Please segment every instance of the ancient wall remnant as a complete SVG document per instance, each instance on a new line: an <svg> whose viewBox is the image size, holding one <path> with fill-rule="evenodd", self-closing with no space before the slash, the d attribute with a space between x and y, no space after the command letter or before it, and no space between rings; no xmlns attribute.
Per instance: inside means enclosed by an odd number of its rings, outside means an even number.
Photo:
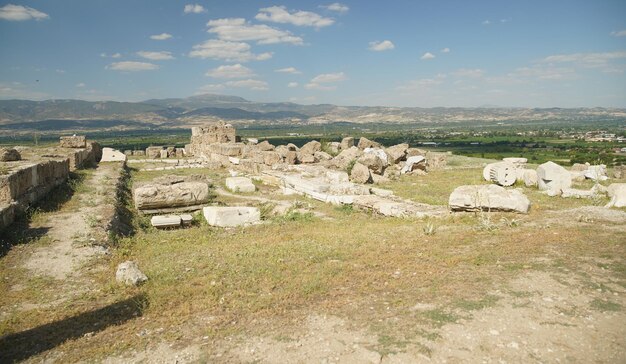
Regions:
<svg viewBox="0 0 626 364"><path fill-rule="evenodd" d="M86 146L86 137L83 135L74 135L72 136L61 136L60 139L60 146L66 148L85 148Z"/></svg>

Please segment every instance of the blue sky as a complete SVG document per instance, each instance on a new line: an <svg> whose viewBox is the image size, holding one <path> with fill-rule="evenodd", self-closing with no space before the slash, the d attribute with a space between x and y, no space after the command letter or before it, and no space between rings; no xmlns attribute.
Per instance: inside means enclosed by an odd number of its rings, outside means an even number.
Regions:
<svg viewBox="0 0 626 364"><path fill-rule="evenodd" d="M92 100L139 101L152 98L183 97L204 93L237 95L256 101L425 107L494 105L532 107L626 107L626 1L556 0L544 1L426 1L412 0L366 1L242 1L76 0L0 1L0 98L50 99L69 98Z"/></svg>

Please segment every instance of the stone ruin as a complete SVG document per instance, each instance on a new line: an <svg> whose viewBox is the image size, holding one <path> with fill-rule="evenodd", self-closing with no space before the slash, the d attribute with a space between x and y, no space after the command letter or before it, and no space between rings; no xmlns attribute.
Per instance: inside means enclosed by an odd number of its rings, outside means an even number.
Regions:
<svg viewBox="0 0 626 364"><path fill-rule="evenodd" d="M195 211L200 209L209 202L212 196L211 191L211 183L203 176L197 175L185 177L174 176L170 175L157 178L149 182L141 183L137 184L133 189L133 197L135 206L140 213L151 214L184 211Z"/></svg>

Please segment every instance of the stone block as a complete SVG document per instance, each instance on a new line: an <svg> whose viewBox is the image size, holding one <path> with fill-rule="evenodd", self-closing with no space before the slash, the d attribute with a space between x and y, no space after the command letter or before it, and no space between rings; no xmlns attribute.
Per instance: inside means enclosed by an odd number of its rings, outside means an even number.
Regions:
<svg viewBox="0 0 626 364"><path fill-rule="evenodd" d="M260 212L258 208L254 207L226 207L210 206L203 209L204 216L209 225L220 227L234 227L257 223L260 222Z"/></svg>
<svg viewBox="0 0 626 364"><path fill-rule="evenodd" d="M253 183L251 179L246 177L229 177L225 179L225 184L228 189L234 192L238 192L249 193L256 191L256 187Z"/></svg>
<svg viewBox="0 0 626 364"><path fill-rule="evenodd" d="M60 147L69 148L85 148L86 146L86 137L84 136L74 135L72 136L61 136L60 139Z"/></svg>

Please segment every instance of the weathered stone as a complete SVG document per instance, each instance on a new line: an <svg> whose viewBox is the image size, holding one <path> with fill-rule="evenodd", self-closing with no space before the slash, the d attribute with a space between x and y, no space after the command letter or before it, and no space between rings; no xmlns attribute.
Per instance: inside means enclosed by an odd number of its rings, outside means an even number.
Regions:
<svg viewBox="0 0 626 364"><path fill-rule="evenodd" d="M370 153L365 153L357 159L358 163L365 166L374 173L379 174L379 175L383 173L385 167L384 163L377 155Z"/></svg>
<svg viewBox="0 0 626 364"><path fill-rule="evenodd" d="M607 189L608 195L611 199L609 203L605 207L626 207L626 183L614 183L609 185Z"/></svg>
<svg viewBox="0 0 626 364"><path fill-rule="evenodd" d="M365 154L371 154L377 156L383 163L383 167L387 167L389 165L388 156L386 152L383 149L379 148L367 148L363 150L364 155Z"/></svg>
<svg viewBox="0 0 626 364"><path fill-rule="evenodd" d="M204 216L209 225L221 227L233 227L257 223L260 222L260 212L258 208L254 207L224 207L210 206L203 209Z"/></svg>
<svg viewBox="0 0 626 364"><path fill-rule="evenodd" d="M354 138L352 137L344 137L340 143L340 150L346 150L352 148L354 145Z"/></svg>
<svg viewBox="0 0 626 364"><path fill-rule="evenodd" d="M416 156L425 156L428 152L425 150L420 149L416 148L408 148L406 152L407 158L409 157Z"/></svg>
<svg viewBox="0 0 626 364"><path fill-rule="evenodd" d="M259 150L264 151L273 151L275 150L275 146L271 144L266 140L264 140L264 141L257 144L256 146Z"/></svg>
<svg viewBox="0 0 626 364"><path fill-rule="evenodd" d="M600 164L602 165L592 165L586 170L584 174L585 178L589 179L603 181L601 180L606 180L608 179L607 174L607 170L606 165Z"/></svg>
<svg viewBox="0 0 626 364"><path fill-rule="evenodd" d="M319 152L315 152L314 155L315 159L319 161L325 161L332 160L333 158L331 155L323 151L317 151Z"/></svg>
<svg viewBox="0 0 626 364"><path fill-rule="evenodd" d="M119 151L111 148L105 147L102 151L102 155L101 162L114 162L125 161L127 160L127 156Z"/></svg>
<svg viewBox="0 0 626 364"><path fill-rule="evenodd" d="M288 151L285 155L284 159L285 163L292 165L294 165L298 163L297 152L295 151Z"/></svg>
<svg viewBox="0 0 626 364"><path fill-rule="evenodd" d="M60 147L69 148L85 148L86 146L86 137L83 135L74 135L72 136L61 136L60 139Z"/></svg>
<svg viewBox="0 0 626 364"><path fill-rule="evenodd" d="M287 148L291 151L298 151L299 149L296 145L292 143L288 143L287 146Z"/></svg>
<svg viewBox="0 0 626 364"><path fill-rule="evenodd" d="M149 158L153 159L160 158L161 156L161 150L163 150L163 147L161 146L151 146L146 148L145 153L146 157Z"/></svg>
<svg viewBox="0 0 626 364"><path fill-rule="evenodd" d="M259 140L256 138L247 138L247 143L251 145L255 145L259 143Z"/></svg>
<svg viewBox="0 0 626 364"><path fill-rule="evenodd" d="M425 155L426 161L426 169L429 171L438 170L442 169L447 166L447 162L448 154L439 152L432 152L428 151Z"/></svg>
<svg viewBox="0 0 626 364"><path fill-rule="evenodd" d="M620 166L615 166L613 169L613 176L614 178L619 179L626 178L626 165L618 165Z"/></svg>
<svg viewBox="0 0 626 364"><path fill-rule="evenodd" d="M251 179L246 177L228 177L225 181L226 187L230 190L234 192L239 192L248 193L255 192L256 188Z"/></svg>
<svg viewBox="0 0 626 364"><path fill-rule="evenodd" d="M393 164L397 164L401 161L406 160L406 152L409 147L410 146L406 143L401 143L403 144L398 144L385 149L386 154L387 152L389 163Z"/></svg>
<svg viewBox="0 0 626 364"><path fill-rule="evenodd" d="M342 169L346 169L351 162L359 157L363 152L358 148L354 146L344 150L338 155L333 159L333 164L338 168Z"/></svg>
<svg viewBox="0 0 626 364"><path fill-rule="evenodd" d="M300 163L307 164L315 163L316 161L314 155L310 154L304 154L300 152L297 152L297 158Z"/></svg>
<svg viewBox="0 0 626 364"><path fill-rule="evenodd" d="M16 149L12 148L0 148L0 161L6 162L11 161L17 161L21 160L21 154Z"/></svg>
<svg viewBox="0 0 626 364"><path fill-rule="evenodd" d="M178 216L181 218L182 226L188 226L192 224L193 220L193 216L189 214L183 214Z"/></svg>
<svg viewBox="0 0 626 364"><path fill-rule="evenodd" d="M307 154L314 155L316 151L317 152L321 151L321 143L315 140L312 140L304 145L299 149L300 153L305 155Z"/></svg>
<svg viewBox="0 0 626 364"><path fill-rule="evenodd" d="M328 142L327 145L329 151L334 154L338 154L340 151L341 147L341 143L339 142Z"/></svg>
<svg viewBox="0 0 626 364"><path fill-rule="evenodd" d="M210 198L209 189L209 185L204 182L180 182L171 184L149 184L138 187L134 189L133 194L135 206L141 210L178 207L193 206L203 204L208 202Z"/></svg>
<svg viewBox="0 0 626 364"><path fill-rule="evenodd" d="M160 151L160 158L163 159L167 159L169 157L169 153L167 149L164 149Z"/></svg>
<svg viewBox="0 0 626 364"><path fill-rule="evenodd" d="M563 190L561 196L561 197L566 198L593 198L602 194L602 192L595 186L588 190L584 190L569 188Z"/></svg>
<svg viewBox="0 0 626 364"><path fill-rule="evenodd" d="M512 164L517 168L524 168L528 161L527 158L519 157L506 157L508 158L503 158L503 161Z"/></svg>
<svg viewBox="0 0 626 364"><path fill-rule="evenodd" d="M271 166L282 162L283 160L280 154L274 151L266 151L261 153L263 153L263 163L266 165Z"/></svg>
<svg viewBox="0 0 626 364"><path fill-rule="evenodd" d="M536 170L528 169L524 169L523 172L523 179L525 186L529 187L533 186L537 186L538 180L538 178Z"/></svg>
<svg viewBox="0 0 626 364"><path fill-rule="evenodd" d="M334 184L344 183L349 182L349 177L347 173L343 171L341 171L327 170L325 175L328 181Z"/></svg>
<svg viewBox="0 0 626 364"><path fill-rule="evenodd" d="M581 164L583 163L574 163L570 169L570 171L574 171L581 172L587 171L590 165L589 163Z"/></svg>
<svg viewBox="0 0 626 364"><path fill-rule="evenodd" d="M140 271L138 266L136 262L132 261L126 261L119 264L117 268L116 275L116 281L124 284L130 286L136 286L144 282L148 279L144 273Z"/></svg>
<svg viewBox="0 0 626 364"><path fill-rule="evenodd" d="M368 139L364 137L362 137L359 139L358 148L362 150L363 150L367 148L380 148L381 146L381 144L374 141Z"/></svg>
<svg viewBox="0 0 626 364"><path fill-rule="evenodd" d="M158 228L167 228L180 227L182 221L179 215L163 215L161 216L153 216L151 219L151 226Z"/></svg>
<svg viewBox="0 0 626 364"><path fill-rule="evenodd" d="M530 201L523 193L516 189L508 190L500 186L492 185L471 185L459 186L453 191L449 198L449 205L452 211L495 211L512 212L527 213L530 207Z"/></svg>
<svg viewBox="0 0 626 364"><path fill-rule="evenodd" d="M537 168L538 182L538 186L539 190L546 191L552 195L560 195L562 190L571 187L571 174L564 168L550 161L541 165Z"/></svg>
<svg viewBox="0 0 626 364"><path fill-rule="evenodd" d="M420 156L412 156L408 157L405 163L400 172L402 174L404 174L409 173L417 169L424 170L426 164L426 160L424 156L418 155Z"/></svg>
<svg viewBox="0 0 626 364"><path fill-rule="evenodd" d="M583 181L586 179L585 174L586 170L584 171L569 171L572 181L576 181L578 182Z"/></svg>
<svg viewBox="0 0 626 364"><path fill-rule="evenodd" d="M353 182L365 184L366 183L372 183L372 177L369 168L358 162L354 164L354 165L351 171L350 178Z"/></svg>
<svg viewBox="0 0 626 364"><path fill-rule="evenodd" d="M390 182L390 179L382 175L376 174L377 173L372 173L371 175L373 183L376 184L382 184Z"/></svg>
<svg viewBox="0 0 626 364"><path fill-rule="evenodd" d="M486 166L483 171L483 177L487 177L487 180L498 184L502 186L512 186L516 182L517 178L516 167L511 163L502 161L504 162L491 163Z"/></svg>

